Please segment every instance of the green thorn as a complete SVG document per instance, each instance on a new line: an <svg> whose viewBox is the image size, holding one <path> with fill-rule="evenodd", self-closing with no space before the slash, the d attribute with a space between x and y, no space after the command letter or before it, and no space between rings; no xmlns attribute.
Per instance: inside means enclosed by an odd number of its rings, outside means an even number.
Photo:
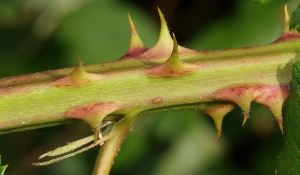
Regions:
<svg viewBox="0 0 300 175"><path fill-rule="evenodd" d="M77 53L77 64L74 70L72 71L70 75L75 79L85 78L86 73L83 69L82 64L83 64L81 60L79 55Z"/></svg>
<svg viewBox="0 0 300 175"><path fill-rule="evenodd" d="M180 61L178 51L178 44L175 36L173 32L173 48L172 52L170 56L166 62L163 64L167 64L172 67L170 68L172 69L176 69L176 70L180 69L184 69L184 66L182 62Z"/></svg>
<svg viewBox="0 0 300 175"><path fill-rule="evenodd" d="M134 49L138 48L142 48L146 49L145 45L144 44L140 38L140 36L139 36L135 26L129 13L128 14L128 18L130 25L131 35L131 39L130 46L128 52L132 51Z"/></svg>
<svg viewBox="0 0 300 175"><path fill-rule="evenodd" d="M170 35L168 27L165 19L160 9L158 7L158 11L161 23L160 32L159 38L156 44L152 49L158 51L164 52L170 50L171 50L172 44L173 43L172 38Z"/></svg>

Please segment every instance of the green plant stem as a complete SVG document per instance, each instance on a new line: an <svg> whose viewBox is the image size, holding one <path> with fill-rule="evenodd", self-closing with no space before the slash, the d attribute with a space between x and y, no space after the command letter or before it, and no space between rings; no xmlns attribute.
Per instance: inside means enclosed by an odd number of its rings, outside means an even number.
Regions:
<svg viewBox="0 0 300 175"><path fill-rule="evenodd" d="M111 135L109 140L105 142L105 143L100 149L95 163L94 168L92 175L104 175L109 174L111 168L114 163L114 160L121 148L121 146L127 135L130 131L133 126L135 115L131 115L125 117L115 125L113 131L110 133Z"/></svg>
<svg viewBox="0 0 300 175"><path fill-rule="evenodd" d="M7 78L0 80L0 134L63 124L76 121L74 119L66 118L66 111L75 106L80 106L84 104L98 102L114 102L123 107L104 118L104 121L118 119L127 114L127 110L138 107L148 113L160 111L156 109L170 108L175 109L184 108L190 104L200 104L218 100L217 99L215 92L228 87L256 84L275 86L288 86L292 78L291 74L293 62L299 61L300 40L296 38L292 38L287 40L268 45L248 48L222 50L216 51L185 53L180 53L179 57L183 62L192 64L196 66L195 70L190 74L174 77L151 77L146 72L147 68L163 63L167 58L149 59L130 58L102 64L88 65L82 68L87 72L99 75L99 80L84 86L55 86L54 82L72 72L73 68L69 68Z"/></svg>

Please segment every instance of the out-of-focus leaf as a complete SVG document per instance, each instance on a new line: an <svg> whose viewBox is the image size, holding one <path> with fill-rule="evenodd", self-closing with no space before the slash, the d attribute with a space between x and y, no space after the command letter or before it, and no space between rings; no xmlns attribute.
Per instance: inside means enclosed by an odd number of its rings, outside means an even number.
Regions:
<svg viewBox="0 0 300 175"><path fill-rule="evenodd" d="M295 63L293 71L293 80L291 83L291 94L289 99L287 108L285 113L284 122L284 145L283 149L278 157L277 168L277 174L282 175L300 175L300 151L299 153L300 145L300 107L299 109L300 103L300 63Z"/></svg>
<svg viewBox="0 0 300 175"><path fill-rule="evenodd" d="M0 156L0 175L4 175L5 169L6 169L8 165L1 166L1 154Z"/></svg>
<svg viewBox="0 0 300 175"><path fill-rule="evenodd" d="M296 31L300 32L300 24L299 26L300 22L300 5L298 5L297 9L293 11L291 15L291 19L290 26L289 25L290 30L298 30Z"/></svg>
<svg viewBox="0 0 300 175"><path fill-rule="evenodd" d="M276 1L262 6L262 5L248 1L237 1L237 8L233 14L229 16L225 16L204 26L202 31L195 35L185 46L198 50L214 50L228 48L232 48L247 47L268 44L276 40L282 33L283 25L282 21L278 20L278 14L281 10L283 16L283 3L280 1Z"/></svg>
<svg viewBox="0 0 300 175"><path fill-rule="evenodd" d="M251 1L262 4L266 4L273 1L274 0L251 0ZM287 2L291 0L289 0L284 0L284 2Z"/></svg>
<svg viewBox="0 0 300 175"><path fill-rule="evenodd" d="M256 3L265 4L266 4L272 1L273 0L250 0Z"/></svg>
<svg viewBox="0 0 300 175"><path fill-rule="evenodd" d="M100 1L93 1L87 4L66 18L58 28L54 36L56 40L65 44L65 58L67 58L66 62L70 65L74 64L76 54L79 54L85 65L88 64L101 63L118 59L126 53L130 43L130 29L127 14L129 11L141 38L148 47L152 47L157 40L159 32L159 28L151 18L146 13L129 3L116 3L115 1L107 0L102 0ZM150 40L150 44L148 44Z"/></svg>

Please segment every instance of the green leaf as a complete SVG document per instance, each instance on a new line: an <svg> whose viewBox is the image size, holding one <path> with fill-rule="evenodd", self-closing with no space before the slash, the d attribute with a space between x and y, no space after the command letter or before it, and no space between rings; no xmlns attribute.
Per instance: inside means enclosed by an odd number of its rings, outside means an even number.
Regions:
<svg viewBox="0 0 300 175"><path fill-rule="evenodd" d="M298 30L296 31L300 32L300 25L299 27L300 23L300 4L299 4L296 10L293 11L291 15L291 19L289 29L292 30Z"/></svg>
<svg viewBox="0 0 300 175"><path fill-rule="evenodd" d="M277 168L277 175L300 175L300 151L299 153L300 147L300 107L299 109L300 103L300 63L295 63L293 70L293 79L291 83L291 92L290 97L288 100L288 104L287 108L285 112L284 120L283 125L284 123L284 144L283 149L278 157Z"/></svg>
<svg viewBox="0 0 300 175"><path fill-rule="evenodd" d="M0 175L4 175L5 169L6 169L8 165L1 166L1 154L0 156Z"/></svg>

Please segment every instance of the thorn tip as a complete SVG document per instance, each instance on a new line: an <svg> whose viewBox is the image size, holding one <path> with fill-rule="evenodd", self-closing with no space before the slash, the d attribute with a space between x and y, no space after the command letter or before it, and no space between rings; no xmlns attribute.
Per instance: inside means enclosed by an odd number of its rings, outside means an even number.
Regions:
<svg viewBox="0 0 300 175"><path fill-rule="evenodd" d="M250 118L249 114L249 110L245 111L243 111L244 117L243 121L242 126L244 126L248 118Z"/></svg>
<svg viewBox="0 0 300 175"><path fill-rule="evenodd" d="M77 55L77 65L82 65L83 64L79 55L78 53Z"/></svg>
<svg viewBox="0 0 300 175"><path fill-rule="evenodd" d="M282 134L284 134L283 125L283 121L282 117L280 117L276 119Z"/></svg>
<svg viewBox="0 0 300 175"><path fill-rule="evenodd" d="M220 139L222 131L222 123L223 119L227 113L229 113L235 106L236 105L230 103L228 104L213 104L209 106L207 106L201 109L202 108L198 108L201 110L205 113L209 115L213 120L214 121L217 132L217 138L219 142L220 140Z"/></svg>
<svg viewBox="0 0 300 175"><path fill-rule="evenodd" d="M125 59L129 57L132 57L138 55L143 52L147 50L146 46L144 44L139 36L133 21L131 17L129 11L128 13L128 18L130 26L131 35L130 44L129 48L127 52L121 59Z"/></svg>

